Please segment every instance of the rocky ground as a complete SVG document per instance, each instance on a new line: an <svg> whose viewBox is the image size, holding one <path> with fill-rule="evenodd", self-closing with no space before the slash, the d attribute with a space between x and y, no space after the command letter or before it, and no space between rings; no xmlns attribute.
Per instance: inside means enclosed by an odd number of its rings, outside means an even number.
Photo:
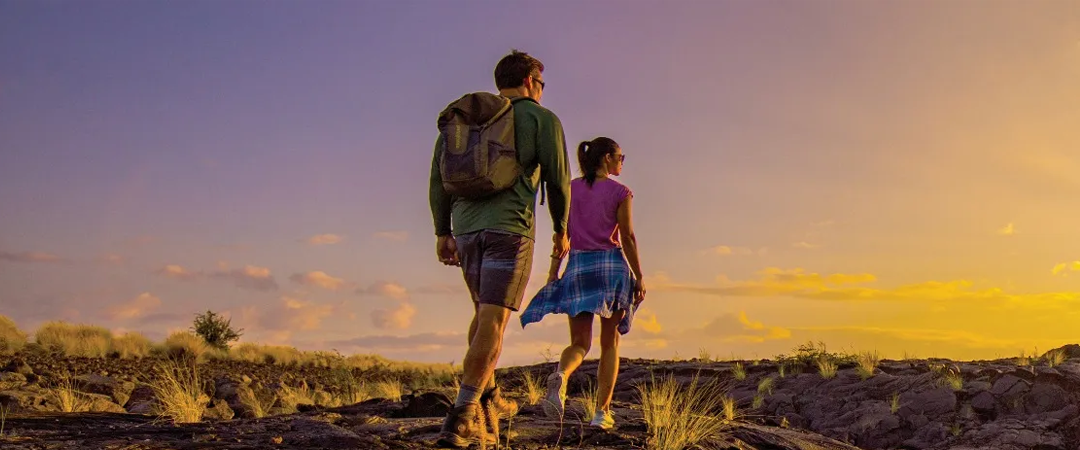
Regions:
<svg viewBox="0 0 1080 450"><path fill-rule="evenodd" d="M502 423L501 448L520 449L571 448L596 449L646 448L649 433L640 410L637 385L669 374L686 383L695 377L722 382L740 407L741 416L723 437L721 448L775 449L1080 450L1080 345L1061 348L1066 359L1053 367L1044 362L1019 367L1014 360L967 362L940 360L881 361L871 377L860 377L852 364L841 363L835 376L825 379L811 364L785 364L783 377L775 361L726 362L623 360L615 395L616 429L608 432L590 429L575 405L562 423L545 418L537 405L525 406L517 416ZM327 396L335 395L330 369L294 368L231 362L211 362L199 366L214 388L209 390L204 421L181 425L153 415L156 403L152 391L140 383L139 374L148 372L154 361L82 360L20 355L0 360L0 448L21 450L56 449L415 449L432 447L450 400L448 390L419 388L396 400L378 398L333 408L283 402L281 396L263 399L269 416L259 418L243 400L245 390L267 390L302 379ZM46 387L61 367L83 374L74 385L91 401L91 412L61 413ZM542 377L551 371L553 363L498 371L500 385L521 402L524 371ZM568 393L573 398L594 382L595 361L588 362L572 377ZM422 384L412 380L406 386Z"/></svg>

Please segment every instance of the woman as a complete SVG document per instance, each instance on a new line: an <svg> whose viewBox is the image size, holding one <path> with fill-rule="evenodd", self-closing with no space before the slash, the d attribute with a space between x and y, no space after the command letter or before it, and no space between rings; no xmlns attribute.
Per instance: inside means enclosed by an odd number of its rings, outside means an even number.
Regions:
<svg viewBox="0 0 1080 450"><path fill-rule="evenodd" d="M594 315L600 315L601 354L597 377L596 413L590 424L608 430L615 425L610 405L619 364L618 353L619 336L629 332L634 312L645 296L637 244L631 220L632 191L610 177L621 175L625 156L616 142L605 136L579 144L578 157L583 176L571 181L571 201L568 225L570 244L569 260L562 278L558 275L563 259L553 256L547 285L540 290L520 316L522 326L539 321L548 313L568 314L571 342L562 352L558 368L547 380L547 395L543 403L545 414L561 418L565 408L567 379L580 365L591 347Z"/></svg>

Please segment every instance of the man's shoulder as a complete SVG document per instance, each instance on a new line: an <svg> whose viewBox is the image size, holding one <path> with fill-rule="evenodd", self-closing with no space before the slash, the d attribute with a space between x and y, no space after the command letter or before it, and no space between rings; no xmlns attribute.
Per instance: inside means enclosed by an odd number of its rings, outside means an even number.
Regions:
<svg viewBox="0 0 1080 450"><path fill-rule="evenodd" d="M525 115L534 116L541 119L551 120L558 122L559 120L557 115L549 109L530 99L522 99L514 102L514 110L516 115Z"/></svg>

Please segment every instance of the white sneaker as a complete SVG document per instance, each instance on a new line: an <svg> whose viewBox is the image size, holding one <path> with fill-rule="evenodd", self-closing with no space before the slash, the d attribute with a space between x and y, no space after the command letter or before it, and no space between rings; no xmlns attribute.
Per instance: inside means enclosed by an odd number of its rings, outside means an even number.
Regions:
<svg viewBox="0 0 1080 450"><path fill-rule="evenodd" d="M611 430L614 426L614 417L612 411L608 410L609 411L597 411L592 420L590 424L591 426L600 428L606 430Z"/></svg>
<svg viewBox="0 0 1080 450"><path fill-rule="evenodd" d="M564 413L564 407L566 399L566 383L564 378L562 372L555 372L548 376L547 381L547 389L545 397L541 401L545 415L550 418L562 418Z"/></svg>

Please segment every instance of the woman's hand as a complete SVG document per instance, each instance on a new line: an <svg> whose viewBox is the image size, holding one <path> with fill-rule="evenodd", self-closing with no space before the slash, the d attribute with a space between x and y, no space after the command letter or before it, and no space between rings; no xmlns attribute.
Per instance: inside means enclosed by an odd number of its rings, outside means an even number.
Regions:
<svg viewBox="0 0 1080 450"><path fill-rule="evenodd" d="M559 279L559 271L561 267L562 258L557 258L552 255L547 282L550 283Z"/></svg>
<svg viewBox="0 0 1080 450"><path fill-rule="evenodd" d="M644 301L646 292L645 286L642 280L638 279L636 283L634 290L634 295L635 299L634 306L636 307Z"/></svg>

